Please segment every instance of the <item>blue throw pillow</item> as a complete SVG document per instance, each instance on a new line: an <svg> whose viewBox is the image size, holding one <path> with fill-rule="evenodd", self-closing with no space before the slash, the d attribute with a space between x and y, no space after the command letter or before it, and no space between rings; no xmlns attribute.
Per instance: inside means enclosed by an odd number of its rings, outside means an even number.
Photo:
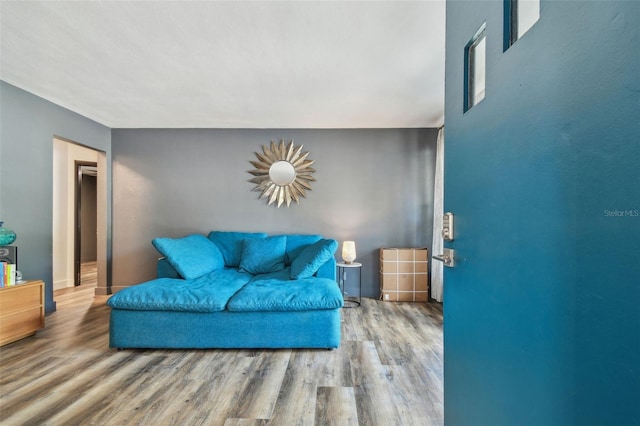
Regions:
<svg viewBox="0 0 640 426"><path fill-rule="evenodd" d="M184 279L194 279L213 271L224 267L224 259L219 249L208 239L202 235L196 234L177 239L167 238L156 238L152 240L152 244L160 253L166 257L169 262Z"/></svg>
<svg viewBox="0 0 640 426"><path fill-rule="evenodd" d="M258 238L263 239L267 237L267 233L249 233L239 232L217 231L213 231L209 233L208 237L220 250L224 259L225 265L229 267L238 267L240 263L243 244L242 244L244 239L253 239Z"/></svg>
<svg viewBox="0 0 640 426"><path fill-rule="evenodd" d="M318 235L289 234L288 234L287 236L285 259L285 265L290 265L293 261L302 251L306 247L322 239L322 236Z"/></svg>
<svg viewBox="0 0 640 426"><path fill-rule="evenodd" d="M283 270L285 266L284 263L286 244L286 236L274 236L262 239L244 239L239 269L254 275L275 272Z"/></svg>
<svg viewBox="0 0 640 426"><path fill-rule="evenodd" d="M290 279L297 279L308 278L314 275L322 265L328 261L334 254L338 247L338 241L331 239L323 239L315 243L306 247L293 261L291 265L290 274Z"/></svg>

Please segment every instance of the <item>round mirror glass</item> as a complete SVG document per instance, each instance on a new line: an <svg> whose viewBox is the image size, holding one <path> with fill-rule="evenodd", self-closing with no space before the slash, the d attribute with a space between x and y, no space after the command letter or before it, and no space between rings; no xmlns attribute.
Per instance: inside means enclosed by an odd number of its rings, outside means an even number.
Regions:
<svg viewBox="0 0 640 426"><path fill-rule="evenodd" d="M285 186L289 185L294 182L296 176L296 172L294 166L287 161L275 161L271 166L269 170L269 177L273 183L279 186Z"/></svg>

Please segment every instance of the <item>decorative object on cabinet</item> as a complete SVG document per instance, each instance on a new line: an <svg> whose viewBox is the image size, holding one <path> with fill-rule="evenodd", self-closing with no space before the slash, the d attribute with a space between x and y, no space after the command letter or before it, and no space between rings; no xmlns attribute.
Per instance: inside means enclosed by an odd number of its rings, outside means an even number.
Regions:
<svg viewBox="0 0 640 426"><path fill-rule="evenodd" d="M0 246L6 246L12 244L16 239L16 233L13 231L4 227L3 226L4 222L0 220Z"/></svg>
<svg viewBox="0 0 640 426"><path fill-rule="evenodd" d="M356 249L355 242L353 241L344 241L343 243L342 254L342 259L343 259L345 263L349 264L353 262L356 258Z"/></svg>
<svg viewBox="0 0 640 426"><path fill-rule="evenodd" d="M362 305L361 304L362 282L362 275L361 270L362 264L357 262L350 262L346 263L337 263L337 274L338 284L343 295L344 303L344 308L350 308ZM349 270L357 270L358 274L358 286L353 285L347 286L347 275Z"/></svg>
<svg viewBox="0 0 640 426"><path fill-rule="evenodd" d="M255 152L258 161L249 161L256 168L248 172L255 177L248 181L256 184L252 191L261 192L259 199L266 198L268 205L275 204L278 208L285 203L288 208L292 201L299 203L300 198L306 196L306 190L311 190L310 183L316 180L312 175L315 171L311 166L315 161L307 159L309 152L302 152L303 145L295 146L292 139L285 147L285 142L283 138L278 145L272 140L269 147L262 145L262 153Z"/></svg>
<svg viewBox="0 0 640 426"><path fill-rule="evenodd" d="M0 262L5 262L5 263L18 265L18 250L17 246L0 246Z"/></svg>
<svg viewBox="0 0 640 426"><path fill-rule="evenodd" d="M32 335L38 330L44 327L44 283L40 280L36 280L0 289L0 346L2 346Z"/></svg>
<svg viewBox="0 0 640 426"><path fill-rule="evenodd" d="M424 302L428 301L428 254L426 248L380 248L380 298L384 301L407 301Z"/></svg>

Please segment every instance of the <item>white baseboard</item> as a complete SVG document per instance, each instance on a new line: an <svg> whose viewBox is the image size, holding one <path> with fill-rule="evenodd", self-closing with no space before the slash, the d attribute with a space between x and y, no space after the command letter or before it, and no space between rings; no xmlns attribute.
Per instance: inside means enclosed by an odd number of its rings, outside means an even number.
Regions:
<svg viewBox="0 0 640 426"><path fill-rule="evenodd" d="M61 280L54 281L53 286L53 291L63 289L70 287L73 287L74 285L72 280L65 279Z"/></svg>

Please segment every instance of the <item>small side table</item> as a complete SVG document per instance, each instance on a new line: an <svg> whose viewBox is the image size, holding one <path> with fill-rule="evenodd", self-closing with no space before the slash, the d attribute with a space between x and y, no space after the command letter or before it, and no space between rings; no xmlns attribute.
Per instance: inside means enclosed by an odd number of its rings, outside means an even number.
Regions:
<svg viewBox="0 0 640 426"><path fill-rule="evenodd" d="M361 304L361 289L362 284L361 275L361 270L362 264L358 262L347 263L339 262L337 265L337 272L338 284L343 295L344 299L344 308L350 308L362 305ZM347 280L347 270L354 267L358 272L358 284L357 288L354 286L350 286L350 292L347 292L345 284ZM355 292L357 289L357 295Z"/></svg>

